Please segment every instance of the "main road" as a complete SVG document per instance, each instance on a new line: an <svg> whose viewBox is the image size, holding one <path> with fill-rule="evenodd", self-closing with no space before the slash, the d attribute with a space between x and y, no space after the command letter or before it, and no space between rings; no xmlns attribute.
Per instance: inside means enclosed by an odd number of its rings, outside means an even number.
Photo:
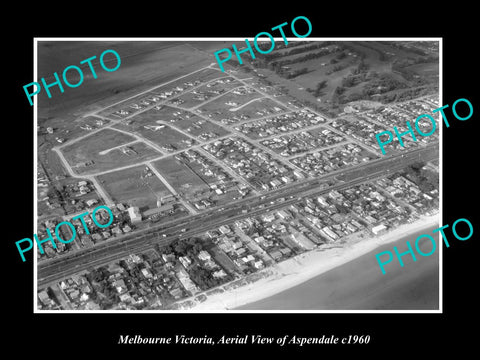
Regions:
<svg viewBox="0 0 480 360"><path fill-rule="evenodd" d="M258 196L241 200L219 209L215 209L164 224L120 237L101 243L89 248L72 251L63 256L39 262L37 271L38 289L81 271L97 267L122 258L130 254L144 251L156 245L164 246L180 238L185 238L198 235L207 231L243 218L257 215L293 204L303 197L323 194L335 189L340 190L383 177L408 165L417 161L426 161L438 159L438 144L433 144L428 146L389 156L319 178L292 184L283 188L269 192L262 196Z"/></svg>

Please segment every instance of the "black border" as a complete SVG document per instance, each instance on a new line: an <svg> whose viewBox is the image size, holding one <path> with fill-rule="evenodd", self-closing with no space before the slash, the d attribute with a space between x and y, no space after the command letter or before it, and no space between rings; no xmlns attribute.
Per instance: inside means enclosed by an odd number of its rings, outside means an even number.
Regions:
<svg viewBox="0 0 480 360"><path fill-rule="evenodd" d="M2 59L7 80L4 93L5 105L9 110L3 120L4 144L4 193L6 216L3 257L6 261L4 272L4 316L9 318L6 344L19 352L27 345L39 355L65 356L76 351L94 356L98 353L137 355L147 351L157 356L174 355L187 351L200 355L204 351L230 353L266 351L270 354L310 351L317 355L353 353L357 355L369 352L389 356L394 353L401 353L405 356L421 353L432 355L452 347L464 352L474 344L472 316L476 309L475 257L478 249L479 223L475 207L478 196L475 173L477 166L475 142L479 101L474 88L476 84L475 8L458 3L447 9L420 9L418 5L386 3L377 8L370 4L337 4L334 10L321 3L307 4L267 5L265 9L243 3L202 3L197 10L186 3L174 12L168 5L130 4L112 3L106 10L90 5L59 15L49 9L30 9L22 14L19 30L12 35L12 29L4 28L7 53ZM443 224L450 224L459 218L468 218L474 225L475 232L471 239L465 242L453 241L449 249L444 248L443 314L33 314L33 258L22 264L13 242L33 233L33 110L26 101L22 86L33 80L33 38L50 36L153 37L251 36L300 15L307 16L313 25L312 37L362 37L366 36L383 37L443 37L443 103L451 105L457 98L468 98L475 109L472 119L463 122L452 120L450 129L444 129L443 164ZM179 334L202 336L261 334L268 336L299 335L306 336L368 334L373 338L368 346L312 346L304 348L268 346L169 346L117 345L119 334L126 334L158 337Z"/></svg>

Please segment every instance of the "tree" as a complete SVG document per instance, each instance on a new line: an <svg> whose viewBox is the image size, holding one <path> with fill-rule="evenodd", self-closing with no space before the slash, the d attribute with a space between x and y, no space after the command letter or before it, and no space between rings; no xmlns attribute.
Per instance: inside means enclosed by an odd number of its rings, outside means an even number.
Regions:
<svg viewBox="0 0 480 360"><path fill-rule="evenodd" d="M203 248L202 244L198 242L198 243L195 244L193 248L194 249L194 253L199 253Z"/></svg>
<svg viewBox="0 0 480 360"><path fill-rule="evenodd" d="M327 85L327 81L325 80L322 81L317 84L317 89L321 90L325 88Z"/></svg>
<svg viewBox="0 0 480 360"><path fill-rule="evenodd" d="M342 86L337 86L334 92L336 95L340 95L344 93L345 92L345 88Z"/></svg>
<svg viewBox="0 0 480 360"><path fill-rule="evenodd" d="M186 243L182 241L179 241L174 247L175 252L182 255L186 252L188 247Z"/></svg>
<svg viewBox="0 0 480 360"><path fill-rule="evenodd" d="M322 90L327 86L327 82L328 81L324 80L318 83L316 88L313 92L313 94L315 97L319 97L322 93Z"/></svg>

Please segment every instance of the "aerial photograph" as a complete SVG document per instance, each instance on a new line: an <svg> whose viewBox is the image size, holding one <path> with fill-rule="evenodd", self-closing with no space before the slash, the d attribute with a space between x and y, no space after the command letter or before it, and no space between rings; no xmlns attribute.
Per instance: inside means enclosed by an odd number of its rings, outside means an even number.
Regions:
<svg viewBox="0 0 480 360"><path fill-rule="evenodd" d="M289 38L288 45L279 39L270 53L255 51L255 59L238 38L172 39L36 39L38 83L42 77L48 85L35 98L36 124L36 233L41 240L55 233L55 243L46 240L35 252L35 312L286 312L439 311L441 258L438 250L430 256L408 256L407 239L413 246L416 238L440 227L441 115L431 111L440 107L441 44L439 39L351 39ZM395 248L404 256L380 267L376 254ZM381 148L376 135L387 130L393 133L392 140ZM215 52L228 47L232 58L216 57ZM426 239L418 244L427 254L433 246ZM70 66L68 81L79 86L66 86L64 69ZM415 120L424 113L436 119L436 127L426 118ZM270 49L270 41L258 41L259 48ZM63 89L55 84L55 72L63 82ZM244 51L236 56L231 44ZM418 129L430 136L418 136Z"/></svg>

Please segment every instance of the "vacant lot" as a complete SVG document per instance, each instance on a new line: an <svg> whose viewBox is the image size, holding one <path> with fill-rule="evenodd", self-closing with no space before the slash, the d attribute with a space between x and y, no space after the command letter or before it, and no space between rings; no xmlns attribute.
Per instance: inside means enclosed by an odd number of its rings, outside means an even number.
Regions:
<svg viewBox="0 0 480 360"><path fill-rule="evenodd" d="M232 89L242 86L243 84L238 81L234 80L230 77L224 77L220 77L208 82L207 84L201 86L178 97L182 101L181 107L188 109L199 106L206 101L210 101L212 98L220 96L225 93Z"/></svg>
<svg viewBox="0 0 480 360"><path fill-rule="evenodd" d="M163 151L167 152L171 152L184 149L195 143L196 141L189 137L179 132L167 125L159 124L154 124L160 127L151 127L147 128L142 126L135 131L142 137L147 139L151 141L160 147Z"/></svg>
<svg viewBox="0 0 480 360"><path fill-rule="evenodd" d="M167 123L160 119L160 116L156 116L152 113L143 115L143 113L129 119L127 123L123 122L112 127L130 132L151 141L160 147L164 152L169 152L181 149L187 148L189 144L195 142L195 140L186 135L183 134L173 128Z"/></svg>
<svg viewBox="0 0 480 360"><path fill-rule="evenodd" d="M215 124L209 121L194 115L188 119L180 117L175 118L176 122L171 122L171 125L180 129L184 131L197 138L199 137L204 140L212 138L221 137L230 133L222 127Z"/></svg>
<svg viewBox="0 0 480 360"><path fill-rule="evenodd" d="M164 106L160 109L153 108L130 119L126 122L119 123L113 127L116 128L140 134L144 134L145 125L153 131L160 131L161 124L167 127L171 127L173 131L177 129L187 135L178 134L170 143L165 139L158 145L162 146L168 144L176 146L180 143L182 149L186 147L184 140L188 140L190 136L197 138L201 141L225 135L229 133L223 128L196 115L191 112L174 108L168 106Z"/></svg>
<svg viewBox="0 0 480 360"><path fill-rule="evenodd" d="M225 114L229 114L231 112L228 110L237 108L255 99L263 98L263 95L251 88L247 87L243 87L238 89L239 93L230 92L206 104L201 107L202 111L209 113L216 112L220 112Z"/></svg>
<svg viewBox="0 0 480 360"><path fill-rule="evenodd" d="M165 178L168 183L172 185L178 193L183 194L191 195L195 193L209 190L208 184L197 174L190 168L173 157L173 156L153 162L152 164Z"/></svg>
<svg viewBox="0 0 480 360"><path fill-rule="evenodd" d="M200 108L203 114L216 121L226 124L234 123L239 121L257 119L266 116L286 111L286 108L256 92L257 95L246 102L240 97L232 97L228 100L221 98L211 102ZM226 107L225 102L231 101L236 105L227 106Z"/></svg>
<svg viewBox="0 0 480 360"><path fill-rule="evenodd" d="M143 165L123 170L108 173L97 177L98 180L104 188L110 195L114 201L119 202L126 203L131 206L138 206L143 211L147 209L156 207L157 197L165 196L171 194L160 180L154 175L147 176L146 165Z"/></svg>
<svg viewBox="0 0 480 360"><path fill-rule="evenodd" d="M79 174L93 174L98 172L110 170L160 156L159 152L145 144L139 142L131 143L137 140L135 137L127 135L111 129L104 129L80 141L69 146L64 147L62 151L66 159L75 172ZM122 146L126 144L130 145Z"/></svg>

